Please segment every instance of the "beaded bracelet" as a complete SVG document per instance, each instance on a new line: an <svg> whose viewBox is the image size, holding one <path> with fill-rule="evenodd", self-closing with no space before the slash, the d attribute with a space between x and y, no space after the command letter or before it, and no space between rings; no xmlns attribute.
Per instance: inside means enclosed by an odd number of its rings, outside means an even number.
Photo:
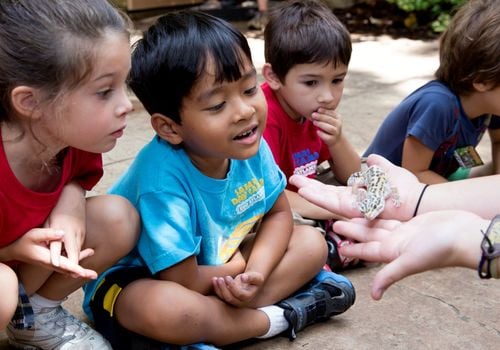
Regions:
<svg viewBox="0 0 500 350"><path fill-rule="evenodd" d="M496 279L500 278L500 259L498 259L500 256L500 215L496 215L492 220L485 234L482 230L483 238L481 245L482 255L478 267L478 271L479 277L483 279L496 278Z"/></svg>

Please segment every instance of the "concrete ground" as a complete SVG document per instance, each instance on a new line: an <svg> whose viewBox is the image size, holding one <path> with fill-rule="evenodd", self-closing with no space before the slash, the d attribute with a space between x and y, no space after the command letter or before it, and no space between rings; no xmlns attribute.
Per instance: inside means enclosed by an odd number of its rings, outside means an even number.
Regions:
<svg viewBox="0 0 500 350"><path fill-rule="evenodd" d="M320 324L313 325L300 333L293 343L282 337L269 340L237 345L236 348L253 349L459 349L496 349L500 341L500 286L498 281L481 281L475 271L458 268L442 269L410 277L389 289L382 301L374 302L369 295L371 282L380 266L373 266L345 272L346 276L352 280L357 292L356 304L345 313ZM394 40L388 37L362 37L353 35L353 54L342 102L339 108L344 120L344 130L360 153L366 148L387 112L413 89L430 79L437 66L437 42L414 41L405 39ZM148 117L136 100L136 109L130 116L126 133L115 149L105 155L105 175L92 194L103 193L128 166L138 151L152 136ZM263 64L263 44L260 38L249 38L258 70ZM82 293L78 291L71 295L65 304L73 313L84 319L80 306ZM486 138L478 150L485 160L489 159L488 141ZM0 349L8 349L5 333L0 332Z"/></svg>

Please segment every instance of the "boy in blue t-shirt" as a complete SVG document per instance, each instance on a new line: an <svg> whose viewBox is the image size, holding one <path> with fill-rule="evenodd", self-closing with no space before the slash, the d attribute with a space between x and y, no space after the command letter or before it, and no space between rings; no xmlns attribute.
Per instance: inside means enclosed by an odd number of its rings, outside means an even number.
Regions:
<svg viewBox="0 0 500 350"><path fill-rule="evenodd" d="M126 348L142 337L151 342L183 345L200 342L225 345L251 338L268 338L287 331L290 337L308 325L346 311L355 301L354 287L345 277L321 270L326 260L327 250L325 240L317 230L308 226L293 226L291 211L284 192L286 182L262 136L267 114L265 98L259 87L248 44L244 36L223 20L201 13L185 11L162 16L145 34L134 48L129 84L150 115L156 135L140 152L131 166L110 192L125 196L138 209L142 220L142 229L138 244L132 253L102 275L100 279L86 287L84 307L96 326L115 348Z"/></svg>
<svg viewBox="0 0 500 350"><path fill-rule="evenodd" d="M441 39L440 48L440 65L435 75L437 79L427 83L405 98L385 119L364 156L374 153L384 156L392 162L413 172L421 182L431 184L470 177L500 173L500 78L500 30L499 19L500 3L496 0L479 0L466 2L455 15ZM487 128L492 144L492 164L471 169L484 164L475 150Z"/></svg>

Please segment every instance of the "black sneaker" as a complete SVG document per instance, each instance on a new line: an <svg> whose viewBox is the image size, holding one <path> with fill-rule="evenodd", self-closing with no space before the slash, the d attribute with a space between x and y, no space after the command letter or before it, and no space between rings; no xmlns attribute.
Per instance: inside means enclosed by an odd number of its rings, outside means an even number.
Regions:
<svg viewBox="0 0 500 350"><path fill-rule="evenodd" d="M355 243L355 242L349 239L334 232L332 226L335 220L325 220L322 226L325 232L325 238L327 243L328 251L328 255L326 263L330 269L330 271L336 272L345 271L345 270L364 266L364 262L358 259L348 258L340 254L339 249L344 246Z"/></svg>
<svg viewBox="0 0 500 350"><path fill-rule="evenodd" d="M344 276L328 271L322 270L306 287L290 297L281 301L276 305L284 309L284 314L290 326L286 332L290 340L296 339L296 333L313 323L324 321L331 317L342 313L349 309L355 302L355 290L351 282Z"/></svg>

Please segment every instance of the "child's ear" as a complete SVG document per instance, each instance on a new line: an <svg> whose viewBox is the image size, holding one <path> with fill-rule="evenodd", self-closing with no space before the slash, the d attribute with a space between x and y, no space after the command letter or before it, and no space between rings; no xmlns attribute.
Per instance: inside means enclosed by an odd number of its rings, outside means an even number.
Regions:
<svg viewBox="0 0 500 350"><path fill-rule="evenodd" d="M486 83L474 82L473 85L474 89L479 92L485 92L490 90L494 88L494 87L493 83Z"/></svg>
<svg viewBox="0 0 500 350"><path fill-rule="evenodd" d="M183 140L181 134L178 132L179 124L178 124L170 118L164 115L158 113L154 113L151 118L151 124L157 135L171 144L176 145L180 144Z"/></svg>
<svg viewBox="0 0 500 350"><path fill-rule="evenodd" d="M268 84L271 88L271 89L275 90L279 89L281 85L281 81L273 70L271 64L267 63L265 63L262 69L262 74L264 78Z"/></svg>
<svg viewBox="0 0 500 350"><path fill-rule="evenodd" d="M35 112L39 104L38 97L38 92L36 89L26 86L17 86L12 90L11 95L11 103L14 110L20 115L24 117L28 117L37 118L39 114Z"/></svg>

